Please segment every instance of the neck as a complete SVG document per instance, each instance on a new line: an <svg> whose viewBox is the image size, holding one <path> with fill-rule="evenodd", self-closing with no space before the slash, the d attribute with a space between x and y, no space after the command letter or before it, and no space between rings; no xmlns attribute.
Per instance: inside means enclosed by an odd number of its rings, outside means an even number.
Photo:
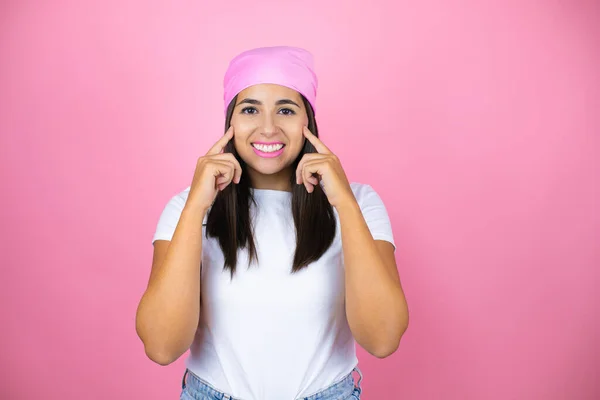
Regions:
<svg viewBox="0 0 600 400"><path fill-rule="evenodd" d="M251 183L251 187L255 189L260 189L284 191L291 191L291 169L285 169L275 174L267 175L261 174L254 170L248 167L248 174Z"/></svg>

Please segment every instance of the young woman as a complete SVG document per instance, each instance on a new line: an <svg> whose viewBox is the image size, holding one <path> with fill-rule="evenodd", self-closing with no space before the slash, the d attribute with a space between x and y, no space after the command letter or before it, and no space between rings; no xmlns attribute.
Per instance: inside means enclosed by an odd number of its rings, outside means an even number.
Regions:
<svg viewBox="0 0 600 400"><path fill-rule="evenodd" d="M393 234L386 209L377 193L368 185L348 182L339 160L318 137L315 110L317 83L311 53L296 47L268 47L246 51L232 60L224 79L226 134L198 161L191 186L170 199L162 213L153 239L154 253L149 283L138 307L136 327L149 358L162 365L172 363L190 348L182 384L181 399L309 400L359 399L362 375L356 364L355 341L375 357L386 357L395 351L408 324L408 310L395 263ZM354 371L360 376L355 383Z"/></svg>

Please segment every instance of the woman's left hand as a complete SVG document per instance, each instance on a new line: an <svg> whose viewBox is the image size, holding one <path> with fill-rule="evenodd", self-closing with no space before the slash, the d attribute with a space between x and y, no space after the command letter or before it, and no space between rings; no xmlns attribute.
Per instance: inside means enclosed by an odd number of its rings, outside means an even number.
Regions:
<svg viewBox="0 0 600 400"><path fill-rule="evenodd" d="M354 195L344 171L338 158L305 126L303 130L304 135L316 149L318 153L313 153L305 154L298 165L296 172L296 180L297 184L304 184L308 192L312 193L315 186L322 182L324 191L331 205L337 207L350 201L355 201ZM318 177L313 176L315 173Z"/></svg>

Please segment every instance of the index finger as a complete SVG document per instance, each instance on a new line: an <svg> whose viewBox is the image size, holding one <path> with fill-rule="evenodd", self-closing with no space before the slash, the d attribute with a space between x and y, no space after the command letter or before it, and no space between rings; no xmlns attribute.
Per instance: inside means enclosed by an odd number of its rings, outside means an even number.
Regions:
<svg viewBox="0 0 600 400"><path fill-rule="evenodd" d="M233 126L230 126L223 137L219 139L207 153L207 155L215 155L221 153L227 144L233 137L234 132L233 131Z"/></svg>
<svg viewBox="0 0 600 400"><path fill-rule="evenodd" d="M322 141L318 138L305 126L303 130L305 136L315 148L317 152L323 154L328 154L332 152L324 145Z"/></svg>

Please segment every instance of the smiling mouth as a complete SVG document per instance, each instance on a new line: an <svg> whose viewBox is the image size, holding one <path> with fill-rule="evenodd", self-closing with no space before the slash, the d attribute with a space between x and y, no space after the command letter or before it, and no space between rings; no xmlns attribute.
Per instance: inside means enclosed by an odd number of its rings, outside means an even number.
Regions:
<svg viewBox="0 0 600 400"><path fill-rule="evenodd" d="M282 150L285 145L281 143L273 144L268 144L252 143L252 147L262 153L275 153L281 150Z"/></svg>

